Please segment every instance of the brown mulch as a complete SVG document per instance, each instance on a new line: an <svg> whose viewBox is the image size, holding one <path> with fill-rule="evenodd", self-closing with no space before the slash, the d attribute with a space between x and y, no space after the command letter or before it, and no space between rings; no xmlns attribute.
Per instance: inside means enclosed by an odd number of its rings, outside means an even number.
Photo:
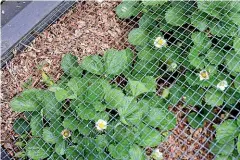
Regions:
<svg viewBox="0 0 240 160"><path fill-rule="evenodd" d="M1 104L1 145L13 156L16 149L14 142L17 136L12 130L12 124L14 120L19 114L12 112L9 106L9 103L12 98L23 90L23 85L29 80L32 87L41 87L41 73L39 69L40 68L56 81L61 76L62 72L60 68L60 61L63 55L70 52L78 57L80 61L84 56L94 54L102 54L106 49L110 48L123 49L130 45L127 42L127 35L130 30L135 24L132 22L123 22L118 19L114 13L114 9L119 2L106 2L100 3L88 1L86 2L79 3L71 10L59 19L56 23L52 25L37 37L21 54L17 54L6 66L1 72ZM168 154L165 159L213 159L212 155L207 152L208 143L206 141L210 136L212 138L211 125L206 124L206 127L194 131L187 126L186 120L184 112L178 112L178 125L173 131L167 142L163 144L163 152Z"/></svg>

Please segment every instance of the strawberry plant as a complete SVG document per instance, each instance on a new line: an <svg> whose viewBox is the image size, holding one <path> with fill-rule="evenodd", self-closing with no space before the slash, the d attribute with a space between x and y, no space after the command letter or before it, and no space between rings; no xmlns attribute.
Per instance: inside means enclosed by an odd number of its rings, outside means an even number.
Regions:
<svg viewBox="0 0 240 160"><path fill-rule="evenodd" d="M46 83L49 87L45 90L39 89L27 89L11 101L11 106L14 112L26 112L26 119L17 119L14 126L15 131L19 134L27 134L28 136L24 149L21 153L32 159L42 159L46 158L51 159L109 159L113 158L118 159L145 159L147 155L143 152L146 147L156 147L167 138L165 132L167 132L176 126L176 119L174 114L168 110L165 104L166 102L163 98L156 96L156 77L150 76L145 76L141 78L133 76L134 70L132 67L133 53L130 49L120 50L110 49L105 52L104 56L95 55L86 57L78 64L76 57L70 54L66 54L63 58L61 64L64 74L59 81L50 85ZM116 79L124 77L126 80L126 85L121 85Z"/></svg>

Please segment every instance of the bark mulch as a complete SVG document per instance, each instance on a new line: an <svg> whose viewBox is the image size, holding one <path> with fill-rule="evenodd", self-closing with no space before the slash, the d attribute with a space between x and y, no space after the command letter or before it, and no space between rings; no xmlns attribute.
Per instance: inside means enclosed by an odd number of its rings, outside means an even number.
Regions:
<svg viewBox="0 0 240 160"><path fill-rule="evenodd" d="M7 64L5 68L1 70L1 129L1 145L7 150L9 154L13 156L17 149L14 145L14 141L18 136L12 131L12 124L19 114L12 112L10 108L9 103L12 98L23 90L23 87L27 81L29 86L40 88L42 87L40 68L46 72L52 78L57 81L61 75L60 62L63 55L70 52L78 57L80 61L84 56L94 54L102 54L106 49L111 48L122 49L130 46L127 42L127 36L129 32L137 23L130 21L121 22L115 15L114 9L119 2L106 2L100 3L88 1L79 3L71 10L60 18L57 22L53 24L42 33L20 54L16 54L14 58ZM211 124L197 130L193 130L187 125L186 118L184 118L185 113L179 110L178 115L178 126L173 130L173 134L169 137L167 142L158 147L164 154L166 159L212 159L212 155L207 152L208 145L207 140L208 138L213 136L211 130Z"/></svg>

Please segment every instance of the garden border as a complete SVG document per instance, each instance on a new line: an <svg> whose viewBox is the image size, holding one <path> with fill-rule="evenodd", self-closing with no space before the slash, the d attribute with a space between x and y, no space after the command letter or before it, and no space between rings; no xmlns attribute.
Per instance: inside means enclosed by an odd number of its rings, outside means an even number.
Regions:
<svg viewBox="0 0 240 160"><path fill-rule="evenodd" d="M48 26L53 23L63 14L70 8L74 5L76 1L42 1L40 2L34 1L29 4L15 16L7 23L1 29L2 33L1 38L1 68L4 67L7 62L13 57L15 48L18 52L19 51L23 50L26 46L28 44L40 33Z"/></svg>

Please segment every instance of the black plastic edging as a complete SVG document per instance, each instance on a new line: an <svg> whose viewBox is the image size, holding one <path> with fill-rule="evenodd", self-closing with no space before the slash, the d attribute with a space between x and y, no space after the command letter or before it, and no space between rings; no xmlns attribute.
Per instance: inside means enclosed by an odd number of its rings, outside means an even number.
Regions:
<svg viewBox="0 0 240 160"><path fill-rule="evenodd" d="M10 60L13 56L12 50L14 49L21 50L35 38L34 34L35 35L43 31L47 26L55 21L77 1L33 1L29 4L14 17L6 24L2 27L1 32L1 67L5 66L6 62Z"/></svg>

